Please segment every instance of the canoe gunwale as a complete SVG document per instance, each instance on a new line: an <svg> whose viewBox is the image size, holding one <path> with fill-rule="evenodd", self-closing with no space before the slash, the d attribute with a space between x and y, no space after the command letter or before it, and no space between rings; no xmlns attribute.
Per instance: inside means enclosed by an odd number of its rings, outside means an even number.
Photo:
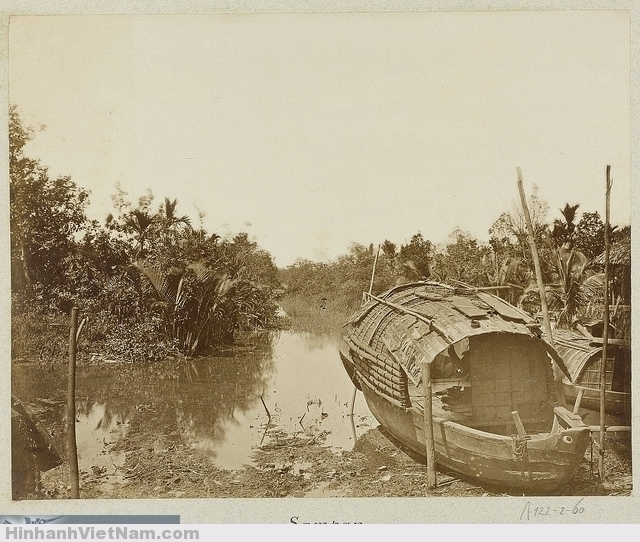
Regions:
<svg viewBox="0 0 640 542"><path fill-rule="evenodd" d="M436 464L448 470L452 470L481 484L527 492L553 491L567 481L573 474L584 455L589 439L589 426L563 428L554 416L554 424L549 432L529 435L526 439L520 439L515 435L501 435L480 430L449 419L434 418L434 435L436 442ZM422 411L415 406L398 412L397 407L378 394L371 395L370 388L363 388L365 399L371 411L385 429L402 444L424 459L426 451L424 443L424 429L414 422L422 419ZM405 424L389 423L390 419L398 420L398 414L404 419Z"/></svg>

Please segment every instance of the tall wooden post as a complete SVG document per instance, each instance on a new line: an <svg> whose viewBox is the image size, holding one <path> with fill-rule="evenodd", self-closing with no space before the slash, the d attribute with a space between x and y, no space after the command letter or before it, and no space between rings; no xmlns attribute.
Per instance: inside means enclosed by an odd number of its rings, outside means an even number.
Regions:
<svg viewBox="0 0 640 542"><path fill-rule="evenodd" d="M427 470L427 484L429 489L435 488L437 484L435 465L435 451L433 431L432 404L432 389L430 373L430 364L423 361L422 368L422 375L424 398L424 422Z"/></svg>
<svg viewBox="0 0 640 542"><path fill-rule="evenodd" d="M357 436L354 417L354 411L356 398L358 389L354 384L350 405L349 416L351 425L353 440L355 446L357 440Z"/></svg>
<svg viewBox="0 0 640 542"><path fill-rule="evenodd" d="M610 172L611 166L607 164L605 178L606 183L605 198L605 257L604 280L604 293L603 342L602 359L600 371L600 420L599 449L598 470L600 483L602 483L604 478L605 434L605 416L606 394L606 369L609 328L609 257L610 241L609 237L610 229L610 193L612 185L612 180L610 177Z"/></svg>
<svg viewBox="0 0 640 542"><path fill-rule="evenodd" d="M374 260L371 278L368 292L371 296L373 286L376 269L378 259L381 247L379 244L378 247Z"/></svg>
<svg viewBox="0 0 640 542"><path fill-rule="evenodd" d="M70 474L71 498L75 499L79 498L79 475L77 451L76 438L76 430L75 423L76 419L75 392L77 333L78 311L78 307L73 307L71 313L71 317L69 341L69 356L68 379L67 402L67 438L68 458Z"/></svg>
<svg viewBox="0 0 640 542"><path fill-rule="evenodd" d="M544 324L545 334L550 345L555 348L548 312L548 308L542 274L535 239L533 227L526 199L523 183L522 173L520 167L517 167L517 183L524 215L527 226L528 237L536 274L537 286L539 291ZM564 405L565 401L564 389L562 383L562 372L556 363L553 367L556 390L556 396L559 403Z"/></svg>

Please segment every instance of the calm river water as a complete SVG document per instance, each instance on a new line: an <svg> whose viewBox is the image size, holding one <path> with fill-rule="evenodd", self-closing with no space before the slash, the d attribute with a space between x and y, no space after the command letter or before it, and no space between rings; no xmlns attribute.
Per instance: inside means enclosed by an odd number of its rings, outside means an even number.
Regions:
<svg viewBox="0 0 640 542"><path fill-rule="evenodd" d="M257 446L267 443L274 432L322 436L324 444L337 451L353 449L356 438L378 424L367 409L361 394L357 395L353 425L349 413L353 387L340 362L337 337L330 335L275 332L244 336L237 345L216 356L149 364L102 363L77 366L77 439L80 470L123 465L124 453L110 451L110 443L127 438L132 421L141 411L152 412L154 443L179 432L182 442L209 452L212 461L221 468L236 469L252 462L252 453ZM12 393L27 403L42 406L41 419L54 435L54 440L61 440L64 426L67 365L46 365L17 364L12 369Z"/></svg>

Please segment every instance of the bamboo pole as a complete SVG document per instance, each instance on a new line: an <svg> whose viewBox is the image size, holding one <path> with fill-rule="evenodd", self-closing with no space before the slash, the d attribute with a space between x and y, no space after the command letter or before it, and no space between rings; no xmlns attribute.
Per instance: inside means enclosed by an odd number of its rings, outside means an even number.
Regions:
<svg viewBox="0 0 640 542"><path fill-rule="evenodd" d="M356 398L358 389L354 384L350 405L349 416L350 419L353 438L354 445L355 445L357 438L355 423L354 416L354 411Z"/></svg>
<svg viewBox="0 0 640 542"><path fill-rule="evenodd" d="M378 245L378 247L374 260L371 278L368 292L371 296L373 286L376 269L378 259L381 247L381 245Z"/></svg>
<svg viewBox="0 0 640 542"><path fill-rule="evenodd" d="M424 421L427 470L427 488L434 489L437 485L435 466L435 451L433 431L432 404L432 389L430 373L430 364L425 361L422 365L422 374L424 398L424 409L423 413Z"/></svg>
<svg viewBox="0 0 640 542"><path fill-rule="evenodd" d="M78 314L78 307L73 307L71 313L70 331L69 340L69 357L68 378L67 401L67 437L68 457L70 476L71 498L75 499L79 499L79 475L77 451L76 438L76 409L75 400L76 366L77 332Z"/></svg>
<svg viewBox="0 0 640 542"><path fill-rule="evenodd" d="M367 297L374 300L379 303L405 314L411 315L417 319L426 323L430 326L430 328L436 331L450 342L452 342L452 340L445 329L440 326L432 319L420 313L407 308L402 305L395 303L373 295L367 294Z"/></svg>
<svg viewBox="0 0 640 542"><path fill-rule="evenodd" d="M609 433L620 432L631 432L633 426L609 426L605 428L605 432ZM600 432L601 429L600 426L589 426L589 430L593 433L594 432Z"/></svg>
<svg viewBox="0 0 640 542"><path fill-rule="evenodd" d="M410 341L416 350L423 358L422 367L422 375L424 402L423 419L426 454L427 478L427 485L429 489L435 488L437 484L435 465L435 450L433 430L432 399L432 389L430 368L430 364L427 360L431 359L430 353L426 351L419 342L412 335L409 329L403 326L406 338ZM393 356L393 351L387 346L387 347Z"/></svg>
<svg viewBox="0 0 640 542"><path fill-rule="evenodd" d="M610 241L609 237L610 223L610 193L612 185L612 180L610 176L610 172L611 166L607 164L605 172L605 235L604 233L605 251L604 284L604 305L603 340L602 359L600 371L600 424L599 447L598 471L600 484L602 484L604 477L605 435L605 416L606 394L606 368L610 313L609 300L609 257Z"/></svg>
<svg viewBox="0 0 640 542"><path fill-rule="evenodd" d="M548 312L548 308L539 258L535 241L534 232L525 194L521 169L517 166L517 182L522 206L527 226L528 238L535 269L537 284L540 296L541 306L543 317L543 322L545 330L545 334L550 345L555 348ZM564 389L562 383L562 373L555 363L553 367L557 401L563 404L565 403Z"/></svg>

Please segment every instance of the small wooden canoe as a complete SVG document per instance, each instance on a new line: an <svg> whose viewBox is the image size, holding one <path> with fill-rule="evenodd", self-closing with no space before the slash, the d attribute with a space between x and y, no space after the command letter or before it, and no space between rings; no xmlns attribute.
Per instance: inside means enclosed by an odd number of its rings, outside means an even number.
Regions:
<svg viewBox="0 0 640 542"><path fill-rule="evenodd" d="M520 493L540 493L553 491L570 478L583 458L589 439L589 430L580 417L555 404L552 361L568 372L559 355L544 341L526 313L488 293L431 282L419 282L396 287L378 297L373 297L345 324L340 352L345 369L358 389L362 391L372 413L384 428L400 442L421 455L426 456L422 365L428 362L432 381L432 423L436 462L442 467L472 478L481 483Z"/></svg>

